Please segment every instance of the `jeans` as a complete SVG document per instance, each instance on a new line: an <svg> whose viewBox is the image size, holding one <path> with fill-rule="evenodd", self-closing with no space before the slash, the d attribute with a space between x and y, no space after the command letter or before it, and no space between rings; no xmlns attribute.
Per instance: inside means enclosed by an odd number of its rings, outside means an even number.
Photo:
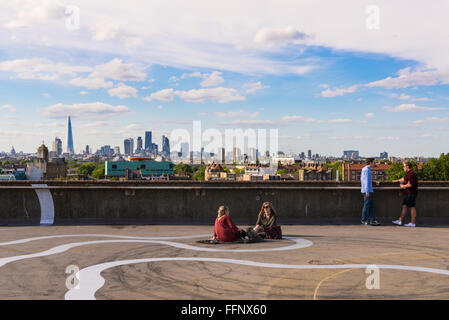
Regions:
<svg viewBox="0 0 449 320"><path fill-rule="evenodd" d="M369 213L369 219L370 221L374 221L375 220L374 215L374 205L373 192L372 194L371 192L369 197L366 197L366 194L362 194L363 200L364 198L364 203L362 213L362 221L366 221L367 217L367 213Z"/></svg>

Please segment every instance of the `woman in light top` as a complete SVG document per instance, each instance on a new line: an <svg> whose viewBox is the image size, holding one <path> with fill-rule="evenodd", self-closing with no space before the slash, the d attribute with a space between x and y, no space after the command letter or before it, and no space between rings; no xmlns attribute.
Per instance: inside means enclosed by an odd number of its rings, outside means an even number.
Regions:
<svg viewBox="0 0 449 320"><path fill-rule="evenodd" d="M261 234L265 233L265 239L282 239L282 232L280 226L277 225L276 220L276 213L273 206L270 202L264 202L259 213L255 228L254 229L255 232Z"/></svg>

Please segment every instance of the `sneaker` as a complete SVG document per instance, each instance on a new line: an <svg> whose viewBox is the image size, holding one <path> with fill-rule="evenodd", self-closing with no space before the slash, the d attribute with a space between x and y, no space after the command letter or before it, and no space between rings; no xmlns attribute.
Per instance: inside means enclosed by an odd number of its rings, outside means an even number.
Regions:
<svg viewBox="0 0 449 320"><path fill-rule="evenodd" d="M402 225L402 222L399 220L394 220L396 221L392 221L392 223L400 226Z"/></svg>
<svg viewBox="0 0 449 320"><path fill-rule="evenodd" d="M368 222L366 220L362 220L361 223L363 225L368 225Z"/></svg>
<svg viewBox="0 0 449 320"><path fill-rule="evenodd" d="M410 223L403 225L406 227L416 227L416 224Z"/></svg>
<svg viewBox="0 0 449 320"><path fill-rule="evenodd" d="M372 220L374 221L370 221L369 224L369 225L373 226L377 226L381 224L376 220Z"/></svg>

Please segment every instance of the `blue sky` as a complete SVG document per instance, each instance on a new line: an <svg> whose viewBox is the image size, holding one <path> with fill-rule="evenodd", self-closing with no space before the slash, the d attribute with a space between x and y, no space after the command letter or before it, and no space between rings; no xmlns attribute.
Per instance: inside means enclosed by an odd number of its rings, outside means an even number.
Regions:
<svg viewBox="0 0 449 320"><path fill-rule="evenodd" d="M279 150L296 153L312 149L313 153L340 156L344 150L360 150L361 156L375 156L384 151L396 156L436 156L447 151L449 139L449 63L446 58L449 47L449 26L444 14L449 8L448 2L436 0L431 8L419 1L327 1L248 1L243 4L236 1L224 3L201 1L185 3L181 1L130 1L125 4L111 4L106 1L23 1L0 3L0 151L9 151L13 145L17 151L34 152L43 140L49 147L56 136L65 139L65 118L69 112L72 116L75 150L79 152L88 144L94 150L105 144L122 148L124 138L142 136L146 130L153 131L153 138L159 145L162 135L170 136L174 129L183 128L191 130L193 120L201 120L203 129L214 128L222 132L228 128L279 129Z"/></svg>

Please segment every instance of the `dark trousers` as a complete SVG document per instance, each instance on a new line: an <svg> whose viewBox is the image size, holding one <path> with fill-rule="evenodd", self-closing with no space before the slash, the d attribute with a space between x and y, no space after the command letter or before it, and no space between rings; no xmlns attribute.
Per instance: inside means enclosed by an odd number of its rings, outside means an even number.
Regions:
<svg viewBox="0 0 449 320"><path fill-rule="evenodd" d="M370 221L374 221L375 220L374 215L374 205L373 192L372 194L371 192L369 197L366 197L366 194L363 193L362 196L364 200L363 208L362 213L362 221L366 221L367 219L367 214L369 215L369 219Z"/></svg>

